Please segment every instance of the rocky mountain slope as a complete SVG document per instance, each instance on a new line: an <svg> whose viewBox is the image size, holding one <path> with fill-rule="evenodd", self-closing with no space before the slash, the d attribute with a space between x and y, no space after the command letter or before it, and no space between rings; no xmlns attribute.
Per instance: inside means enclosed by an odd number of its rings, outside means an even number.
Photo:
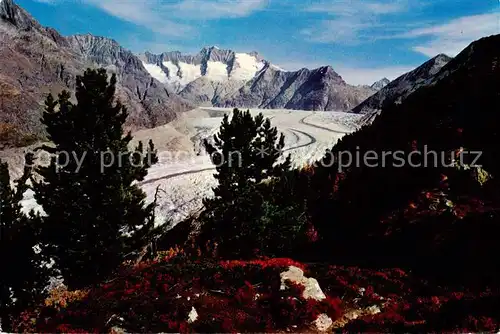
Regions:
<svg viewBox="0 0 500 334"><path fill-rule="evenodd" d="M333 149L333 153L351 151L363 156L368 152L378 152L377 168L372 168L374 164L363 163L340 174L336 165L317 169L314 193L323 194L324 202L319 204L317 219L326 228L318 233L333 236L327 245L336 245L335 234L339 234L338 247L351 256L363 244L357 256L373 265L376 258L385 265L403 265L436 277L441 276L461 285L465 283L466 278L479 284L481 275L488 276L496 285L500 273L498 259L492 254L497 240L485 237L497 235L499 217L498 175L500 171L498 124L500 117L496 111L500 104L499 94L500 80L500 35L480 39L473 43L443 67L431 84L416 90L398 104L387 104L372 124L344 137ZM380 159L382 152L403 152L404 165L400 163L396 155ZM343 180L334 195L329 194L337 177ZM347 239L339 232L343 227L348 234L360 239ZM343 222L344 226L331 226L331 221ZM423 152L436 152L436 159L429 155ZM418 160L410 156L415 152L419 153ZM348 251L346 245L357 245ZM361 235L370 236L363 241ZM366 258L374 255L372 261ZM374 249L381 251L375 255Z"/></svg>
<svg viewBox="0 0 500 334"><path fill-rule="evenodd" d="M44 99L49 92L57 94L64 89L73 90L75 77L89 67L104 67L111 73L116 73L118 78L117 94L121 101L128 106L130 115L127 124L130 129L135 129L159 126L173 120L177 114L197 106L280 108L315 110L349 110L377 91L369 86L357 87L346 84L331 67L323 67L313 70L303 69L293 72L287 72L271 64L256 53L240 53L215 47L205 48L195 55L184 55L179 52L169 52L158 55L147 53L137 56L110 39L90 35L62 36L56 30L42 26L28 13L11 0L1 0L0 5L0 114L0 140L22 137L26 134L43 137L44 131L40 121Z"/></svg>
<svg viewBox="0 0 500 334"><path fill-rule="evenodd" d="M230 50L223 50L216 47L203 48L197 55L184 55L179 52L169 52L158 55L147 53L141 56L145 66L152 76L164 83L173 87L181 96L197 105L223 107L283 108L290 109L321 110L349 110L377 91L369 86L357 87L346 84L338 74L330 67L324 67L313 70L303 69L293 72L285 71L265 60L255 52L249 53L236 53Z"/></svg>
<svg viewBox="0 0 500 334"><path fill-rule="evenodd" d="M47 93L51 92L57 94L63 89L73 89L76 75L82 74L87 67L105 66L109 71L117 74L118 82L118 97L128 106L130 115L127 124L131 129L157 126L174 119L177 113L191 109L191 104L179 97L158 81L150 76L137 57L114 41L106 38L84 35L63 37L54 29L43 27L24 10L18 6L11 0L1 0L0 6L0 123L9 124L22 133L44 134L39 120L43 109L43 101Z"/></svg>
<svg viewBox="0 0 500 334"><path fill-rule="evenodd" d="M432 77L451 59L444 55L437 56L416 69L391 82L385 78L369 86L353 86L348 84L329 65L311 70L285 71L265 60L257 52L239 53L214 47L204 48L196 55L186 55L179 52L168 52L158 55L147 53L137 56L110 39L90 35L62 36L54 29L43 27L25 11L10 0L3 0L0 4L0 118L0 141L5 136L3 124L8 124L7 131L43 135L43 128L39 122L45 96L48 92L57 93L64 89L72 89L76 76L88 67L101 66L118 75L118 96L129 108L130 115L127 125L133 129L162 125L171 120L179 113L197 106L256 108L275 108L317 110L351 110L356 113L366 113L371 120L385 102L400 102L419 87L429 84Z"/></svg>
<svg viewBox="0 0 500 334"><path fill-rule="evenodd" d="M356 113L364 113L369 114L380 111L384 103L400 103L408 96L419 88L426 85L430 84L433 76L437 74L441 69L445 65L452 59L443 53L426 62L414 70L404 74L386 85L375 94L356 106L352 111ZM378 83L373 84L377 85Z"/></svg>
<svg viewBox="0 0 500 334"><path fill-rule="evenodd" d="M219 100L216 105L223 107L244 107L277 108L309 110L347 110L357 105L376 91L368 87L349 85L329 66L311 70L305 68L294 72L283 71L271 65L267 64L256 76L237 91Z"/></svg>
<svg viewBox="0 0 500 334"><path fill-rule="evenodd" d="M331 166L331 154L325 155L325 160L312 170L298 194L311 193L305 202L312 203L310 218L323 241L322 248L316 251L315 257L323 253L325 260L377 268L401 267L427 282L425 289L400 290L394 294L412 299L395 307L385 306L382 312L394 312L390 315L365 318L346 328L348 332L408 332L452 331L465 332L471 326L473 332L496 331L500 328L500 318L497 313L499 298L491 295L488 291L499 291L500 262L495 253L500 225L500 209L499 183L500 163L498 142L500 135L498 131L500 98L500 34L476 41L451 60L434 77L431 84L417 89L398 104L387 104L372 124L342 138L333 149L333 157L340 157L347 151L362 157L377 156L370 162L358 160L346 169L340 170L338 161ZM439 298L436 287L455 292L455 297ZM379 295L382 288L372 280L374 291ZM423 311L423 304L431 306L428 311ZM425 152L437 153L435 158ZM427 297L415 295L423 292Z"/></svg>

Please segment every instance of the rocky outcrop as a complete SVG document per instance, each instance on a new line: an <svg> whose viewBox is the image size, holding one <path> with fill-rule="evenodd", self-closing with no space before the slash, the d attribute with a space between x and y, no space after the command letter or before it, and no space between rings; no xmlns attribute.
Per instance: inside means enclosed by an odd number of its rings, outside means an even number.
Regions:
<svg viewBox="0 0 500 334"><path fill-rule="evenodd" d="M222 82L214 81L204 77L200 77L187 85L179 94L183 98L198 106L211 106L218 105L221 99L228 95L237 91L245 82L241 80L229 80Z"/></svg>
<svg viewBox="0 0 500 334"><path fill-rule="evenodd" d="M287 287L287 281L294 282L292 283L298 284L304 287L304 290L302 296L306 300L311 298L317 301L323 300L327 298L323 292L317 280L313 278L306 278L302 269L294 266L290 266L287 271L280 273L281 283L280 290L285 290ZM318 315L316 319L313 322L314 327L320 332L324 332L331 328L333 324L333 320L326 314L323 313Z"/></svg>
<svg viewBox="0 0 500 334"><path fill-rule="evenodd" d="M120 98L126 105L133 106L130 114L128 124L135 128L152 127L164 124L174 119L176 114L191 109L192 105L176 95L173 91L150 76L144 67L140 59L131 52L121 47L116 41L106 38L89 35L77 35L68 37L71 48L81 55L86 62L107 68L109 72L117 74L120 86L118 90Z"/></svg>
<svg viewBox="0 0 500 334"><path fill-rule="evenodd" d="M384 78L380 80L375 82L375 83L370 86L373 89L377 91L381 90L383 88L389 84L390 82L390 80L386 78Z"/></svg>
<svg viewBox="0 0 500 334"><path fill-rule="evenodd" d="M10 24L18 29L26 31L36 30L41 31L46 30L23 9L15 4L12 0L2 0L0 3L0 19Z"/></svg>
<svg viewBox="0 0 500 334"><path fill-rule="evenodd" d="M196 321L198 318L198 314L195 308L193 307L192 306L191 310L188 315L188 323L192 323Z"/></svg>
<svg viewBox="0 0 500 334"><path fill-rule="evenodd" d="M367 119L370 123L373 119L373 115L380 111L385 103L400 103L406 99L409 95L421 87L429 85L433 82L433 77L452 59L444 54L440 54L426 62L414 70L402 75L388 84L372 96L351 110L356 113L362 113L369 114Z"/></svg>
<svg viewBox="0 0 500 334"><path fill-rule="evenodd" d="M326 299L326 296L321 289L317 280L313 278L308 278L304 276L303 270L299 268L294 266L290 266L287 271L281 273L280 276L281 280L281 284L280 289L284 291L287 287L286 282L290 281L304 286L303 298L307 299L311 298L317 300L321 300Z"/></svg>

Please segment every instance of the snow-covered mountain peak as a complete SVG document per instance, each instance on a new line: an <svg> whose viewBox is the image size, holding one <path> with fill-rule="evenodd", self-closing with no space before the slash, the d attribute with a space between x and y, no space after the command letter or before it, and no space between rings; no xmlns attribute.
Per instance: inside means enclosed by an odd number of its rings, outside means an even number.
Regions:
<svg viewBox="0 0 500 334"><path fill-rule="evenodd" d="M213 47L204 47L197 54L189 55L178 52L167 52L157 55L146 52L142 58L144 66L153 77L173 88L183 98L201 106L280 108L314 110L348 110L376 92L369 87L355 87L347 84L332 66L324 66L313 69L303 68L296 71L286 71L268 62L256 52L241 52Z"/></svg>
<svg viewBox="0 0 500 334"><path fill-rule="evenodd" d="M217 82L223 82L228 80L249 81L268 63L255 52L247 53L237 53L231 50L225 49L221 49L216 46L210 47L204 47L198 54L192 55L184 54L178 51L168 52L157 55L147 52L141 56L144 66L150 74L161 82L171 85L178 93L190 83L201 77Z"/></svg>

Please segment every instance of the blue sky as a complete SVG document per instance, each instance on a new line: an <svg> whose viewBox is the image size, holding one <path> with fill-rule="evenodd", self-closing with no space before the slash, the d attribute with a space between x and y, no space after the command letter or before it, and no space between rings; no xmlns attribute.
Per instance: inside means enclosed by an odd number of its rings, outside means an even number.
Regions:
<svg viewBox="0 0 500 334"><path fill-rule="evenodd" d="M64 35L87 33L113 38L126 48L138 53L148 50L156 53L175 50L194 54L204 46L215 45L240 52L257 51L268 60L288 70L325 65L331 65L348 82L354 84L369 84L385 76L392 79L422 63L433 56L443 52L453 57L472 41L481 37L500 33L500 0L254 0L14 0L44 25L54 27Z"/></svg>

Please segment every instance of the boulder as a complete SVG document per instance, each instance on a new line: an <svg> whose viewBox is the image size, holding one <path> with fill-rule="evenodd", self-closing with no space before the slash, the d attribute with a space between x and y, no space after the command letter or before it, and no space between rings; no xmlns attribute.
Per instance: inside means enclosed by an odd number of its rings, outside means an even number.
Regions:
<svg viewBox="0 0 500 334"><path fill-rule="evenodd" d="M198 318L198 314L195 308L193 306L192 308L188 315L188 323L192 323L196 321Z"/></svg>
<svg viewBox="0 0 500 334"><path fill-rule="evenodd" d="M303 295L304 299L312 298L316 300L321 300L326 299L326 296L321 289L316 279L312 278L306 278L303 271L299 268L294 266L290 266L288 271L280 273L281 281L281 285L280 289L285 291L286 287L286 281L289 280L296 283L304 286L305 288Z"/></svg>

